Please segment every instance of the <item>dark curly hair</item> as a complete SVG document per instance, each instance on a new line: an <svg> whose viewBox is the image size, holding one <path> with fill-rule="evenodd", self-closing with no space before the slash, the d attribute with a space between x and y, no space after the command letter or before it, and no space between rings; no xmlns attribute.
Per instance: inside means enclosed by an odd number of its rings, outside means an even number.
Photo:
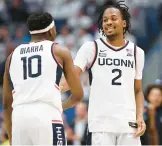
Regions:
<svg viewBox="0 0 162 146"><path fill-rule="evenodd" d="M115 2L114 0L109 0L100 11L98 22L98 29L100 33L101 31L104 36L105 34L103 30L102 24L103 16L104 13L107 8L114 8L118 9L121 13L121 15L124 21L125 20L126 22L126 27L124 29L124 35L126 32L130 33L131 24L130 21L131 17L129 12L128 10L129 8L124 4L123 3L124 1Z"/></svg>
<svg viewBox="0 0 162 146"><path fill-rule="evenodd" d="M152 89L159 89L162 93L162 85L156 84L152 84L148 85L145 91L145 98L147 99Z"/></svg>
<svg viewBox="0 0 162 146"><path fill-rule="evenodd" d="M27 24L29 31L40 30L45 28L50 25L53 20L53 17L51 16L52 15L46 12L42 12L40 13L35 13L31 14L27 20Z"/></svg>

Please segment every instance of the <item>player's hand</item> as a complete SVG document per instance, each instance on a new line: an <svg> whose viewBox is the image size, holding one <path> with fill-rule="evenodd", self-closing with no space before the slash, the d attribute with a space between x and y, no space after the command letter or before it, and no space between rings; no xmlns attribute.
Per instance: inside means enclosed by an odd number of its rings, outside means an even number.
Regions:
<svg viewBox="0 0 162 146"><path fill-rule="evenodd" d="M67 82L65 78L66 77L62 77L60 81L59 87L61 91L61 92L65 92L69 90L69 87Z"/></svg>
<svg viewBox="0 0 162 146"><path fill-rule="evenodd" d="M137 131L135 135L136 135L136 137L142 136L144 133L146 129L146 125L143 119L144 118L141 118L137 119L137 122L138 126Z"/></svg>

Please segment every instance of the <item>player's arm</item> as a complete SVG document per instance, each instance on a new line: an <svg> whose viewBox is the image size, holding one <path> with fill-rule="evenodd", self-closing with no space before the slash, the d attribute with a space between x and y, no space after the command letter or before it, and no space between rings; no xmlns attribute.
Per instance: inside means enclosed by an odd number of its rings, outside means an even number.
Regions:
<svg viewBox="0 0 162 146"><path fill-rule="evenodd" d="M66 80L65 76L63 76L62 75L61 80L59 85L61 92L65 92L69 90L70 90L70 88ZM83 72L81 68L79 67L74 65L74 69L77 76L78 74L79 78L82 72Z"/></svg>
<svg viewBox="0 0 162 146"><path fill-rule="evenodd" d="M83 72L90 67L96 54L95 53L95 46L93 41L89 41L85 43L84 43L79 50L74 61L75 69L76 74L79 76L80 76L82 72ZM70 89L65 79L65 77L62 77L60 84L60 87L62 92L66 92L66 91L70 90Z"/></svg>
<svg viewBox="0 0 162 146"><path fill-rule="evenodd" d="M136 135L136 136L140 136L144 134L146 127L143 117L144 109L144 97L142 89L142 81L140 80L135 80L135 92L136 108L136 117L138 125L138 129Z"/></svg>
<svg viewBox="0 0 162 146"><path fill-rule="evenodd" d="M7 60L6 62L5 69L4 77L3 92L3 112L4 120L6 127L10 143L11 145L12 133L11 135L12 131L12 119L11 121L12 117L12 101L13 103L12 92L10 87L9 76L9 64L11 57L11 55L10 55Z"/></svg>
<svg viewBox="0 0 162 146"><path fill-rule="evenodd" d="M140 136L143 135L146 129L146 126L143 118L144 110L144 98L142 86L142 74L144 66L144 51L142 49L138 48L137 47L136 56L137 54L136 61L136 69L135 84L134 89L135 87L135 92L136 108L136 117L138 125L138 129L136 135L136 136Z"/></svg>
<svg viewBox="0 0 162 146"><path fill-rule="evenodd" d="M67 82L71 90L71 95L68 99L64 101L63 105L62 105L64 110L66 110L66 109L74 107L77 103L81 101L83 97L83 91L81 83L79 77L75 72L74 66L71 54L69 50L65 47L59 46L61 45L56 45L53 50L55 55L56 56L58 61L60 61L60 62L63 66L63 71Z"/></svg>

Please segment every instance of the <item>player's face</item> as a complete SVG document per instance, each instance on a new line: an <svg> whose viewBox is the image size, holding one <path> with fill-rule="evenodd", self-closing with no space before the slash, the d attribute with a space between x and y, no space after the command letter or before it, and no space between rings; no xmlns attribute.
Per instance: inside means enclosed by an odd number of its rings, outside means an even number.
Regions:
<svg viewBox="0 0 162 146"><path fill-rule="evenodd" d="M107 8L104 13L103 16L102 25L105 35L106 33L107 38L109 38L120 35L123 35L123 30L126 26L126 24L125 20L122 19L122 16L120 11L116 8Z"/></svg>
<svg viewBox="0 0 162 146"><path fill-rule="evenodd" d="M50 40L53 41L55 40L56 36L56 32L55 25L54 27L50 29Z"/></svg>

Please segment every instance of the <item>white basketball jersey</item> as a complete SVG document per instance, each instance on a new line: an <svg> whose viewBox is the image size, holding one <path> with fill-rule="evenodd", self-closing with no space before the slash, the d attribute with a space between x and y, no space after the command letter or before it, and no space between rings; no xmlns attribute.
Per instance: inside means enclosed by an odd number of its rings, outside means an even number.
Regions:
<svg viewBox="0 0 162 146"><path fill-rule="evenodd" d="M88 114L89 132L122 132L127 133L134 132L135 129L131 128L128 122L136 122L136 108L134 88L134 80L142 78L143 61L144 55L143 50L138 47L131 42L127 41L124 47L115 49L103 40L98 38L95 42L86 42L80 49L75 60L75 65L79 66L83 71L88 67L90 84L91 86L90 90L89 105ZM140 57L136 58L136 48Z"/></svg>
<svg viewBox="0 0 162 146"><path fill-rule="evenodd" d="M93 132L93 123L100 122L105 120L105 126L109 125L108 129L112 132L122 128L129 129L128 121L136 121L136 109L134 89L135 69L136 64L134 53L135 46L132 42L127 42L125 46L121 48L116 50L106 44L101 38L96 41L96 58L92 67L89 72L90 81L91 87L89 102L89 114L90 128ZM107 115L106 117L105 112ZM114 127L111 126L114 125Z"/></svg>
<svg viewBox="0 0 162 146"><path fill-rule="evenodd" d="M62 113L61 94L58 86L61 77L62 71L62 69L55 57L52 53L52 47L54 43L50 41L45 40L45 41L38 42L34 42L27 44L23 44L17 47L14 51L12 55L9 71L10 78L12 83L13 91L13 103L12 105L14 109L16 106L30 103L39 102L45 103L51 105L58 110L58 111Z"/></svg>

